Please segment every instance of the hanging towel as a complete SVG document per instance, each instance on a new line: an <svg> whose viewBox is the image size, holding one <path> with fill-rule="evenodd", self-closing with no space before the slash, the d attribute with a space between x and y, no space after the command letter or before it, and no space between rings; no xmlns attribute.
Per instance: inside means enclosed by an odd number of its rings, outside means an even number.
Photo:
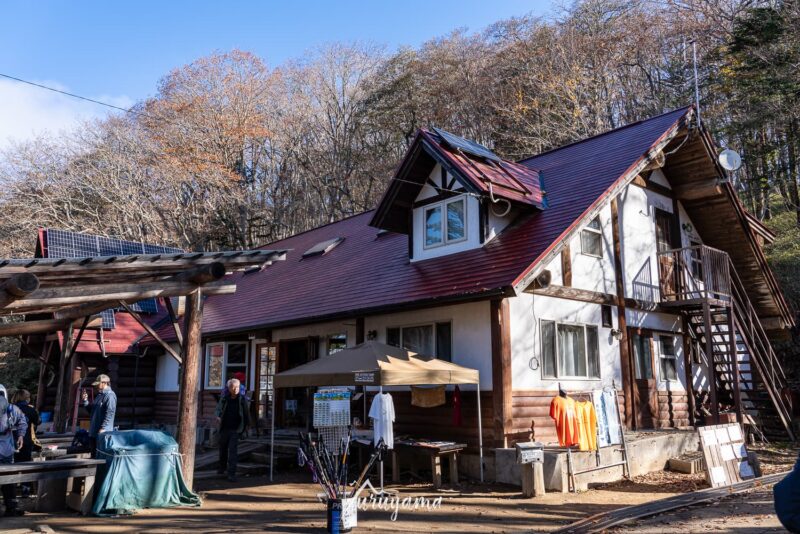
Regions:
<svg viewBox="0 0 800 534"><path fill-rule="evenodd" d="M575 403L578 416L582 423L581 428L582 433L579 440L580 450L585 451L592 451L597 450L597 422L596 413L592 401L583 401Z"/></svg>
<svg viewBox="0 0 800 534"><path fill-rule="evenodd" d="M411 404L418 407L429 408L444 405L446 401L445 398L445 385L428 387L411 386Z"/></svg>
<svg viewBox="0 0 800 534"><path fill-rule="evenodd" d="M453 396L453 426L459 427L463 425L462 406L461 394L460 389L457 384L454 389Z"/></svg>

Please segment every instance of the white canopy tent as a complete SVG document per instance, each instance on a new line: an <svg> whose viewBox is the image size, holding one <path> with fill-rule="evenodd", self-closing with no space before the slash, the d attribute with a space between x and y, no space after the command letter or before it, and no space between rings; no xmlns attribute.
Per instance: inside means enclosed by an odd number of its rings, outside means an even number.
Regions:
<svg viewBox="0 0 800 534"><path fill-rule="evenodd" d="M479 454L480 464L480 480L484 480L483 461L483 447L479 371L427 356L417 354L407 350L373 341L368 341L353 347L344 349L329 357L324 357L275 375L274 380L274 388L301 387L347 386L401 386L475 384L477 395ZM273 467L275 398L274 391L271 421L270 478L272 481Z"/></svg>

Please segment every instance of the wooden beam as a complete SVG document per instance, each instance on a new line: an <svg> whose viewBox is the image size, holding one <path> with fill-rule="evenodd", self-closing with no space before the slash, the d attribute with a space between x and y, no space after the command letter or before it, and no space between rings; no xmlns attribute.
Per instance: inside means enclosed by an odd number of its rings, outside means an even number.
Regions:
<svg viewBox="0 0 800 534"><path fill-rule="evenodd" d="M704 181L677 186L674 189L675 197L681 200L696 200L709 197L720 196L723 194L719 180L715 178L710 180L704 180Z"/></svg>
<svg viewBox="0 0 800 534"><path fill-rule="evenodd" d="M71 308L60 310L55 313L56 318L72 318L81 317L89 313L95 314L116 306L118 300L124 300L129 303L133 303L136 300L142 300L124 298L95 304L91 303L81 305ZM210 283L202 287L205 295L210 295L233 294L236 290L236 284L221 280L219 281ZM147 294L141 298L154 298L166 296L179 296L188 295L199 287L189 282L182 282L184 290L178 293L167 293L159 291ZM191 291L187 289L193 287Z"/></svg>
<svg viewBox="0 0 800 534"><path fill-rule="evenodd" d="M82 322L83 316L76 319L54 319L30 321L16 322L0 324L0 337L4 337L21 335L44 334L48 334L63 330L70 325L78 326ZM100 325L102 320L98 317L94 317L87 326L87 328L95 327Z"/></svg>
<svg viewBox="0 0 800 534"><path fill-rule="evenodd" d="M73 342L69 355L67 359L71 361L75 354L77 347L80 342L85 331L92 318L91 316L86 316L83 321L81 325L77 336Z"/></svg>
<svg viewBox="0 0 800 534"><path fill-rule="evenodd" d="M512 405L511 350L509 300L504 298L490 301L490 323L492 354L492 390L495 448L503 448L507 447L507 436L513 432Z"/></svg>
<svg viewBox="0 0 800 534"><path fill-rule="evenodd" d="M613 295L570 287L551 285L547 287L527 290L524 291L532 294L539 295L598 304L615 305L617 302L617 297Z"/></svg>
<svg viewBox="0 0 800 534"><path fill-rule="evenodd" d="M561 253L561 261L562 271L563 285L569 287L572 285L572 261L570 244L567 243Z"/></svg>
<svg viewBox="0 0 800 534"><path fill-rule="evenodd" d="M176 314L170 297L162 297L164 305L168 312L180 349L183 351L184 340L183 339L183 334L180 327L178 319Z"/></svg>
<svg viewBox="0 0 800 534"><path fill-rule="evenodd" d="M19 313L46 307L66 306L96 302L113 302L121 300L129 302L134 302L145 299L166 296L179 296L188 294L197 288L198 284L190 280L170 280L147 283L111 284L106 283L91 285L42 288L30 294L7 303L3 308L7 311Z"/></svg>
<svg viewBox="0 0 800 534"><path fill-rule="evenodd" d="M189 281L197 285L201 285L218 280L224 277L226 273L226 269L224 264L220 262L214 262L206 265L202 265L183 273L175 278L176 280L183 281Z"/></svg>
<svg viewBox="0 0 800 534"><path fill-rule="evenodd" d="M681 316L682 326L682 340L684 360L684 367L689 419L689 425L693 427L696 425L695 395L694 384L693 360L692 355L694 348L692 339L690 335L690 327L689 322L685 314Z"/></svg>
<svg viewBox="0 0 800 534"><path fill-rule="evenodd" d="M169 354L177 361L180 366L183 362L181 356L166 342L159 336L153 328L142 319L140 315L133 310L123 301L119 301L119 305L145 329L155 341L159 343L165 351Z"/></svg>
<svg viewBox="0 0 800 534"><path fill-rule="evenodd" d="M634 428L635 418L634 406L635 400L634 367L630 353L627 326L624 274L624 265L621 258L621 244L618 197L614 197L611 201L611 214L616 293L616 301L618 316L618 323L617 328L621 334L619 338L620 359L622 378L622 388L624 396L624 411L625 423L628 429Z"/></svg>
<svg viewBox="0 0 800 534"><path fill-rule="evenodd" d="M635 177L632 181L632 184L662 195L671 198L674 196L674 191L671 189L662 185L645 178L640 174Z"/></svg>
<svg viewBox="0 0 800 534"><path fill-rule="evenodd" d="M0 308L8 304L26 296L34 292L38 289L40 284L37 276L31 273L20 273L12 276L0 284Z"/></svg>
<svg viewBox="0 0 800 534"><path fill-rule="evenodd" d="M188 488L192 489L193 481L196 440L197 410L199 387L199 375L202 344L201 333L203 310L202 290L198 289L187 296L185 324L186 338L184 346L182 373L180 389L177 435L184 479Z"/></svg>

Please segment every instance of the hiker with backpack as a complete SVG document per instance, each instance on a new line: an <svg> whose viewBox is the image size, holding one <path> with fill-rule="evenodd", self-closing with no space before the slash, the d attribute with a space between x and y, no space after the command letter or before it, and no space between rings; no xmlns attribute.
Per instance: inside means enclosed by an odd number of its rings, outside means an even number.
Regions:
<svg viewBox="0 0 800 534"><path fill-rule="evenodd" d="M14 464L14 455L16 451L22 448L28 425L26 416L19 408L8 401L5 388L0 384L0 464ZM24 511L20 510L15 496L15 484L4 484L0 488L2 492L6 517L14 517L23 515Z"/></svg>
<svg viewBox="0 0 800 534"><path fill-rule="evenodd" d="M249 422L249 408L247 399L240 389L241 383L237 378L232 378L227 381L227 390L221 397L215 411L216 420L219 427L219 455L218 474L224 474L227 467L228 481L236 482L236 471L238 456L238 441L241 434L243 434Z"/></svg>

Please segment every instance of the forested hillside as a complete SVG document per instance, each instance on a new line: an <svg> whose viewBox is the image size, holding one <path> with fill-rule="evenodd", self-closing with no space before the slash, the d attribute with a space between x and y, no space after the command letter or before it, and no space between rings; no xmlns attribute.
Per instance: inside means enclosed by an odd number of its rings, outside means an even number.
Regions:
<svg viewBox="0 0 800 534"><path fill-rule="evenodd" d="M417 127L436 125L482 142L508 158L519 158L693 102L692 39L696 42L702 118L720 144L741 152L745 163L734 179L746 207L768 223L778 212L780 239L769 251L795 306L800 298L796 280L786 280L796 272L800 218L800 31L800 1L764 2L732 0L641 1L584 0L546 19L527 16L499 21L477 34L458 30L417 47L388 52L373 44L331 44L286 64L269 66L249 52L236 50L200 58L165 75L152 98L105 120L86 124L72 132L39 138L10 148L0 159L0 255L27 256L32 252L36 226L51 226L198 249L250 248L373 207Z"/></svg>

